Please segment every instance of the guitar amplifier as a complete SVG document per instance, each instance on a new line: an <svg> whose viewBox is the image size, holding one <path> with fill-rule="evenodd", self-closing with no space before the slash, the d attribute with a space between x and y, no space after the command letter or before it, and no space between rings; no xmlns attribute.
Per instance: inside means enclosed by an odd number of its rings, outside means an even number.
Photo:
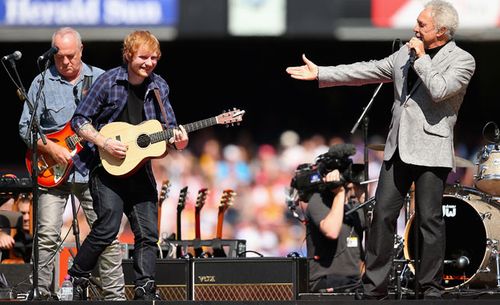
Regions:
<svg viewBox="0 0 500 305"><path fill-rule="evenodd" d="M179 259L158 259L156 262L156 276L155 280L158 290L158 292L162 300L173 301L183 301L190 300L191 297L189 289L190 275L190 264L189 260ZM134 294L134 281L133 259L123 259L122 264L125 281L125 292L127 300L133 300Z"/></svg>
<svg viewBox="0 0 500 305"><path fill-rule="evenodd" d="M297 300L299 293L304 293L308 291L308 266L306 258L278 258L222 258L192 259L192 265L193 281L192 285L194 301L222 301L226 300L235 301L265 301L288 300Z"/></svg>

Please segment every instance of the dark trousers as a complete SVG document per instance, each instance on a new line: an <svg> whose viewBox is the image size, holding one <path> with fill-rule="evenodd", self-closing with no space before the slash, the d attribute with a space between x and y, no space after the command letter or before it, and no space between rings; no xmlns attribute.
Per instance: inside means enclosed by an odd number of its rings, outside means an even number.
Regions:
<svg viewBox="0 0 500 305"><path fill-rule="evenodd" d="M135 286L141 286L150 280L154 280L155 274L155 266L157 254L158 229L157 224L158 215L157 202L157 191L154 182L144 169L140 170L132 176L124 178L115 177L109 174L102 167L97 169L91 174L90 185L94 209L97 215L97 219L94 223L89 234L83 243L69 271L70 276L87 277L94 268L99 257L106 247L115 240L119 231L123 213L127 216L134 235L134 256Z"/></svg>
<svg viewBox="0 0 500 305"><path fill-rule="evenodd" d="M450 169L442 167L425 167L406 164L400 160L398 152L393 157L390 161L385 161L381 169L376 195L376 203L367 241L366 252L366 271L363 277L364 294L375 296L387 295L388 279L392 263L396 222L406 196L413 181L415 185L415 203L417 221L420 225L416 232L420 231L420 263L417 275L420 286L423 290L433 287L441 288L440 282L442 278L445 243L445 234L444 221L442 217L442 198L446 179Z"/></svg>

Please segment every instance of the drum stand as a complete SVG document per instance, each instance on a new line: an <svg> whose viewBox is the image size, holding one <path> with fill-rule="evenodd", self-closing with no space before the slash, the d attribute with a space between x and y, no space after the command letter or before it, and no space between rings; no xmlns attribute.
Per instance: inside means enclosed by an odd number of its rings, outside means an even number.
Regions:
<svg viewBox="0 0 500 305"><path fill-rule="evenodd" d="M404 275L407 270L410 263L414 262L413 260L404 258L404 239L396 233L395 238L394 254L393 263L393 279L395 282L395 299L400 300L403 298L402 283ZM407 194L404 200L403 206L404 210L405 224L407 224L411 218L412 214L411 209L411 203L412 199L411 192L413 191L413 187ZM402 254L403 258L401 260L400 258Z"/></svg>
<svg viewBox="0 0 500 305"><path fill-rule="evenodd" d="M496 266L496 274L497 284L497 288L500 288L500 254L498 248L498 240L488 240L488 245L492 248L492 252L491 255L494 256L495 256Z"/></svg>

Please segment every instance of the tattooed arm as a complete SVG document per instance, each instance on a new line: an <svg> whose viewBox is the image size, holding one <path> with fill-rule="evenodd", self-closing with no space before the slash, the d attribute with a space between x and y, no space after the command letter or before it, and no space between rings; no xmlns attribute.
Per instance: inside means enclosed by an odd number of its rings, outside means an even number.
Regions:
<svg viewBox="0 0 500 305"><path fill-rule="evenodd" d="M90 123L86 123L79 129L77 133L81 137L85 140L93 143L97 146L104 150L115 157L121 159L125 159L126 153L128 146L114 139L105 137L96 130Z"/></svg>

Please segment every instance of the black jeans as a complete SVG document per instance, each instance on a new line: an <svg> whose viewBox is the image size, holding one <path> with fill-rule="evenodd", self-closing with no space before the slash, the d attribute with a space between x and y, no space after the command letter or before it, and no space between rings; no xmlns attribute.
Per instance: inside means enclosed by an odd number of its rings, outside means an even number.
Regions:
<svg viewBox="0 0 500 305"><path fill-rule="evenodd" d="M426 167L407 164L400 160L398 151L390 161L385 161L381 169L376 195L376 203L367 241L366 254L366 271L363 277L364 294L375 296L387 295L388 279L392 264L394 241L394 237L397 219L407 194L413 181L415 185L415 200L416 218L421 224L416 232L420 231L420 263L417 274L420 285L424 290L431 287L441 288L441 284L443 269L445 242L445 225L442 215L442 199L446 178L451 168L437 167Z"/></svg>
<svg viewBox="0 0 500 305"><path fill-rule="evenodd" d="M155 274L155 266L157 254L158 229L157 222L158 217L156 185L152 177L148 175L144 167L134 174L125 178L116 177L108 174L101 166L93 171L90 180L90 185L94 208L98 218L94 223L89 234L82 245L69 272L70 276L87 277L94 268L99 257L106 247L114 241L119 231L123 213L127 216L134 235L134 251L133 255L135 276L134 285L141 286L150 280L154 280Z"/></svg>

